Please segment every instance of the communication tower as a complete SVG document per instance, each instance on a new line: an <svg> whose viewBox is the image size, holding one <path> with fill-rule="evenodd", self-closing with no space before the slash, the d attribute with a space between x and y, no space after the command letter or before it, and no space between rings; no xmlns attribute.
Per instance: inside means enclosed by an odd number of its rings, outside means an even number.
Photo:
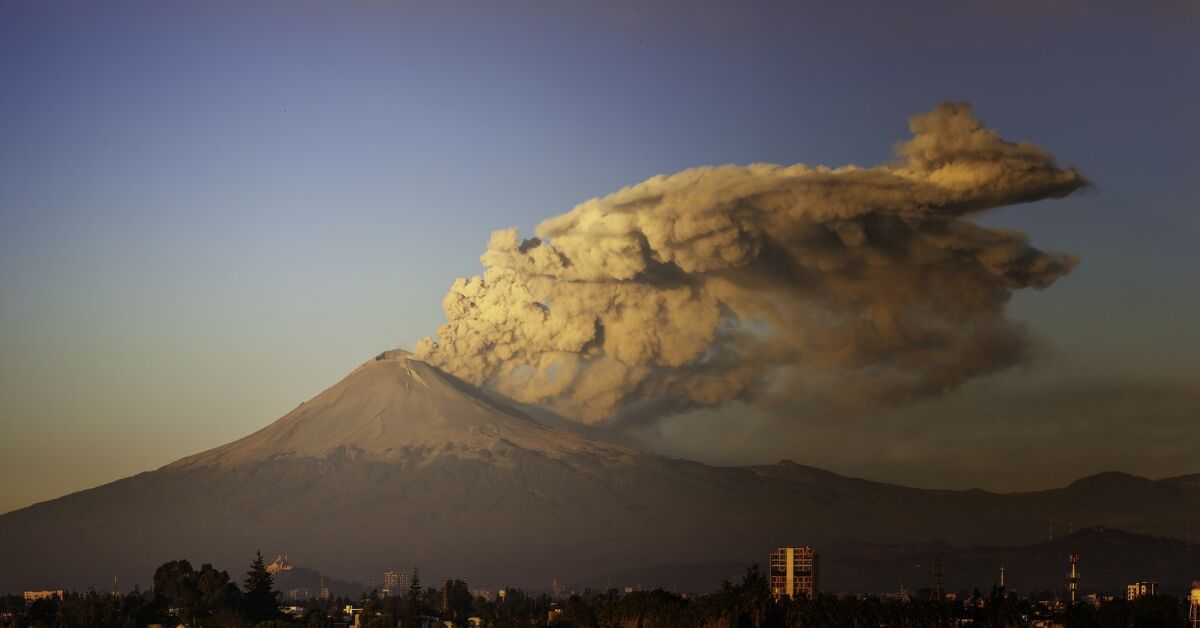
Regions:
<svg viewBox="0 0 1200 628"><path fill-rule="evenodd" d="M1067 575L1067 586L1069 597L1070 604L1076 603L1077 599L1079 575L1078 570L1079 555L1073 553L1069 555L1070 571Z"/></svg>

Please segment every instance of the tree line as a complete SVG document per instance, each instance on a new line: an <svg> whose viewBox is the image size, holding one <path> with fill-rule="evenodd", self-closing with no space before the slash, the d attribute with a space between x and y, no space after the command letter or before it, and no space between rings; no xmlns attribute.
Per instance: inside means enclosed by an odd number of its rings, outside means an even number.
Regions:
<svg viewBox="0 0 1200 628"><path fill-rule="evenodd" d="M904 599L857 596L818 595L815 599L774 599L766 575L753 565L738 583L724 582L720 590L695 598L660 590L619 593L615 589L595 594L587 592L560 600L510 589L499 601L472 596L463 580L448 580L439 587L423 587L415 568L408 591L401 595L381 597L375 591L357 601L344 598L306 600L297 615L284 615L272 577L257 554L239 587L226 573L206 564L195 570L185 559L165 563L155 571L153 591L115 595L90 591L25 604L21 597L4 597L4 627L143 627L155 624L193 628L280 628L286 626L331 627L353 622L345 607L353 607L361 628L389 628L439 625L467 626L471 618L486 628L508 628L536 626L592 628L785 628L865 627L927 628L964 625L1001 628L1028 626L1036 619L1071 628L1187 628L1187 606L1180 600L1165 596L1146 596L1130 602L1120 600L1055 607L1038 603L1047 596L1024 598L994 590L986 594L977 591L961 599L934 599L927 595Z"/></svg>
<svg viewBox="0 0 1200 628"><path fill-rule="evenodd" d="M204 563L197 571L187 560L169 561L155 570L152 592L136 590L124 595L96 592L65 592L61 598L53 597L26 603L22 596L5 596L2 605L6 627L57 627L138 628L158 624L165 626L251 628L289 625L280 610L279 595L275 590L272 576L266 569L261 553L257 553L240 586L226 573Z"/></svg>

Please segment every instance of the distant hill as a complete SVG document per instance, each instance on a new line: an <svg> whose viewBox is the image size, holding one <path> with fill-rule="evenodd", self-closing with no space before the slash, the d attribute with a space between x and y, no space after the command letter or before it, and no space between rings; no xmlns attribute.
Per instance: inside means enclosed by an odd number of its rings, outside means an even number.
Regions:
<svg viewBox="0 0 1200 628"><path fill-rule="evenodd" d="M1200 575L1200 548L1180 540L1099 527L1092 527L1034 544L1013 547L995 546L954 547L940 542L899 545L879 545L848 541L833 544L825 550L822 587L828 590L868 591L895 591L901 582L913 593L932 584L932 560L940 558L943 584L947 591L979 589L986 591L999 582L999 567L1005 566L1007 590L1027 593L1038 590L1064 591L1069 554L1079 554L1080 590L1088 592L1124 593L1124 585L1137 581L1155 581L1164 593L1183 594Z"/></svg>
<svg viewBox="0 0 1200 628"><path fill-rule="evenodd" d="M315 597L319 596L322 584L330 590L331 596L355 598L370 591L370 585L357 581L348 581L322 574L316 570L298 566L284 571L280 571L273 574L274 586L283 596L286 602L290 591L299 589L307 592L308 596Z"/></svg>
<svg viewBox="0 0 1200 628"><path fill-rule="evenodd" d="M940 540L955 546L1032 544L1046 537L1048 517L1077 526L1096 525L1182 538L1188 520L1200 521L1200 482L1193 476L1157 481L1116 473L1093 475L1063 488L1024 493L914 489L846 477L788 461L766 466L718 467L646 453L542 424L509 402L395 350L368 361L338 383L265 428L242 439L146 473L0 515L0 591L108 585L115 574L123 583L148 585L156 565L181 556L241 574L256 549L267 555L290 554L296 563L354 579L393 568L419 565L430 584L442 576L466 577L473 586L547 586L554 577L567 584L663 565L737 566L765 560L772 546L788 544L817 544L833 559L840 538L887 546ZM955 564L946 562L948 583Z"/></svg>

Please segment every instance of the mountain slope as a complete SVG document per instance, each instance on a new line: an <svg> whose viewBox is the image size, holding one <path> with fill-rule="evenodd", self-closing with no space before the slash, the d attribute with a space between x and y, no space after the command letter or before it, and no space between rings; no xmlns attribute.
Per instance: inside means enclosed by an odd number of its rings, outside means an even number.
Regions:
<svg viewBox="0 0 1200 628"><path fill-rule="evenodd" d="M554 575L562 581L650 566L763 561L773 545L826 544L845 537L873 543L904 543L942 539L955 544L1023 544L1045 538L1047 517L1081 526L1100 525L1181 537L1188 519L1200 516L1200 486L1176 480L1158 482L1117 474L1094 476L1062 489L1018 494L913 489L849 478L788 462L767 466L724 468L649 454L546 426L497 398L400 352L388 352L363 365L337 384L251 436L152 471L0 516L0 591L107 585L115 574L124 583L147 583L156 565L182 556L239 573L255 550L289 555L296 561L338 577L369 582L371 573L420 565L427 577L466 576L476 585L543 586Z"/></svg>
<svg viewBox="0 0 1200 628"><path fill-rule="evenodd" d="M637 453L543 425L510 406L503 405L471 385L413 358L407 351L395 350L383 353L356 369L346 378L263 429L247 437L169 465L170 469L244 465L284 457L319 457L338 449L373 460L427 463L445 454L502 461L516 450L531 450L556 460L575 455L591 455L614 460Z"/></svg>

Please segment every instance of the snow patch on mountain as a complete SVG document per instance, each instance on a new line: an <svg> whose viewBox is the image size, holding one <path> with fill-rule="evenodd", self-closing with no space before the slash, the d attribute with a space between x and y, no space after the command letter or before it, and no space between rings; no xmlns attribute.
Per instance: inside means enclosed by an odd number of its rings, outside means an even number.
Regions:
<svg viewBox="0 0 1200 628"><path fill-rule="evenodd" d="M414 357L407 351L397 349L384 352L358 367L344 379L266 427L240 440L181 460L167 467L179 469L206 466L235 466L287 457L325 457L334 453L379 460L423 464L443 455L489 460L500 465L517 453L538 455L557 460L585 457L591 462L615 462L644 453L541 424L495 394L489 394Z"/></svg>

